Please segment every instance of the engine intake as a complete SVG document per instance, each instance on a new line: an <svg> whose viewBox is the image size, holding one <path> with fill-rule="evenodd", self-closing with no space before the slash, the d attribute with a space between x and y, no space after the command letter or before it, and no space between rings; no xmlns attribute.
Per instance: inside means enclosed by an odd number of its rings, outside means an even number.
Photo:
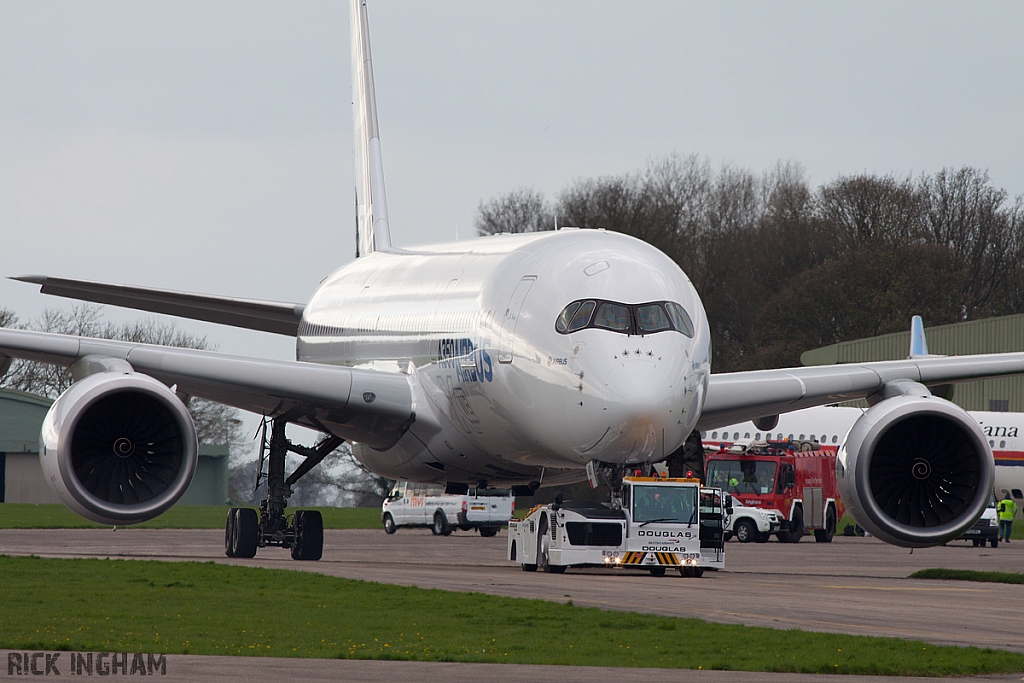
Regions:
<svg viewBox="0 0 1024 683"><path fill-rule="evenodd" d="M989 502L994 485L994 459L986 439L979 426L965 411L950 402L931 396L897 396L883 401L871 408L854 424L839 451L837 477L840 493L850 512L862 527L887 542L906 547L924 547L938 545L957 538L974 525Z"/></svg>
<svg viewBox="0 0 1024 683"><path fill-rule="evenodd" d="M169 389L155 379L137 373L101 372L90 376L74 384L57 399L45 418L41 434L40 458L44 474L54 491L67 506L83 517L104 524L132 524L148 520L166 511L182 496L190 483L197 464L198 448L194 424L188 410Z"/></svg>

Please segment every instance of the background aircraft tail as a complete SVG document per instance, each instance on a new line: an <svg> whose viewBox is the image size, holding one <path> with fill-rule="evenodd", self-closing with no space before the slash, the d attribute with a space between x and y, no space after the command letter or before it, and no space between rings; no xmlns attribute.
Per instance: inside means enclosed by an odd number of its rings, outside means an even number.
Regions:
<svg viewBox="0 0 1024 683"><path fill-rule="evenodd" d="M391 245L374 87L369 40L369 33L365 0L351 0L352 86L355 145L356 213L357 234L356 257L364 256L374 251L388 249Z"/></svg>

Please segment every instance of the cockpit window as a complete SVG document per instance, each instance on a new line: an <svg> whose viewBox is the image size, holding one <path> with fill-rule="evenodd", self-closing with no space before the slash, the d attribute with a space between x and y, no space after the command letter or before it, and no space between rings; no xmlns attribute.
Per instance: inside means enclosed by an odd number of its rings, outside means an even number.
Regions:
<svg viewBox="0 0 1024 683"><path fill-rule="evenodd" d="M596 306L596 302L592 301L587 301L583 303L572 317L571 321L567 327L566 332L573 332L586 327L590 324L592 314Z"/></svg>
<svg viewBox="0 0 1024 683"><path fill-rule="evenodd" d="M606 302L601 304L593 321L593 326L611 330L628 332L630 328L630 320L629 309L623 305Z"/></svg>
<svg viewBox="0 0 1024 683"><path fill-rule="evenodd" d="M666 305L669 315L672 319L673 325L676 329L685 335L692 338L694 334L694 327L691 318L681 306L674 302L667 302Z"/></svg>
<svg viewBox="0 0 1024 683"><path fill-rule="evenodd" d="M565 333L570 322L573 316L579 308L582 302L573 302L563 309L556 322L556 330L561 333Z"/></svg>
<svg viewBox="0 0 1024 683"><path fill-rule="evenodd" d="M666 313L664 308L659 304L649 304L636 307L636 322L641 333L646 332L657 332L670 329L672 326Z"/></svg>
<svg viewBox="0 0 1024 683"><path fill-rule="evenodd" d="M591 300L580 300L568 304L560 313L555 323L556 331L563 334L569 334L589 327L610 330L630 335L643 335L672 330L678 331L688 337L694 337L694 326L691 318L679 304L674 302L652 302L633 305L609 301Z"/></svg>

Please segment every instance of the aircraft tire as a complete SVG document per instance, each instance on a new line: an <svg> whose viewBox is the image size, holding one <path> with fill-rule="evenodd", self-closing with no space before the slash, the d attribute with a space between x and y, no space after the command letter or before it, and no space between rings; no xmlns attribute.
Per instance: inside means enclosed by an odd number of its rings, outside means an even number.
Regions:
<svg viewBox="0 0 1024 683"><path fill-rule="evenodd" d="M230 508L227 514L225 525L225 555L228 557L235 557L235 549L234 545L235 527L236 516L238 508Z"/></svg>
<svg viewBox="0 0 1024 683"><path fill-rule="evenodd" d="M233 533L233 541L234 557L243 558L252 558L256 556L259 540L259 519L256 510L249 508L237 508L236 512Z"/></svg>
<svg viewBox="0 0 1024 683"><path fill-rule="evenodd" d="M323 525L322 514L316 510L295 511L292 518L292 524L296 532L296 543L291 549L291 556L293 560L308 561L317 561L321 559L323 548Z"/></svg>

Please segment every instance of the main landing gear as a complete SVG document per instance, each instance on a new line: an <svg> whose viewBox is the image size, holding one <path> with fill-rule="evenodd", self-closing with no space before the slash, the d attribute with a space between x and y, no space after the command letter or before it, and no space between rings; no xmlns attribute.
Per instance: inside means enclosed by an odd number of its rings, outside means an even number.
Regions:
<svg viewBox="0 0 1024 683"><path fill-rule="evenodd" d="M343 439L330 435L324 437L313 447L297 446L288 441L285 434L286 420L279 418L271 422L271 435L268 443L265 422L256 487L266 478L268 495L260 504L259 512L251 508L232 508L228 513L225 528L225 554L229 557L251 558L255 556L258 548L269 546L279 546L290 549L292 558L296 560L318 560L322 558L323 542L323 523L321 513L315 510L294 511L288 520L285 516L286 501L292 493L291 486L341 444ZM286 478L285 473L285 462L288 451L304 456L305 460ZM264 460L268 463L267 472L263 474Z"/></svg>

